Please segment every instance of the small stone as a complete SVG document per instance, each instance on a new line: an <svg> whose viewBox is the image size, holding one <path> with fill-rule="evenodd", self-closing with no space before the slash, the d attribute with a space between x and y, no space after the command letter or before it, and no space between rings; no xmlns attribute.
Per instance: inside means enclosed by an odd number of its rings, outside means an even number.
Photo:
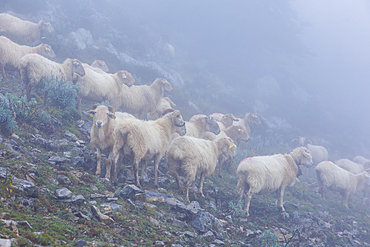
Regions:
<svg viewBox="0 0 370 247"><path fill-rule="evenodd" d="M121 191L117 192L115 196L119 197L120 196L126 198L132 198L132 199L137 197L137 194L144 194L145 197L144 191L137 187L137 186L130 184L128 185L126 185Z"/></svg>
<svg viewBox="0 0 370 247"><path fill-rule="evenodd" d="M3 212L1 213L0 214L0 219L9 220L11 219L11 217L9 213Z"/></svg>
<svg viewBox="0 0 370 247"><path fill-rule="evenodd" d="M182 233L184 234L184 235L192 238L196 238L198 235L198 234L193 232L187 231L186 231Z"/></svg>
<svg viewBox="0 0 370 247"><path fill-rule="evenodd" d="M7 239L0 239L0 246L3 247L11 247L11 240Z"/></svg>
<svg viewBox="0 0 370 247"><path fill-rule="evenodd" d="M110 217L101 213L99 209L95 206L91 206L91 211L95 218L99 221L107 225L109 225L115 222L114 221L111 217Z"/></svg>
<svg viewBox="0 0 370 247"><path fill-rule="evenodd" d="M162 241L158 241L158 240L154 242L153 241L153 246L165 246L165 243Z"/></svg>
<svg viewBox="0 0 370 247"><path fill-rule="evenodd" d="M67 160L64 158L62 158L58 156L53 156L49 158L48 161L53 162L57 163L55 164L60 164L65 162Z"/></svg>
<svg viewBox="0 0 370 247"><path fill-rule="evenodd" d="M211 242L215 240L215 235L210 231L208 231L204 234L200 236L208 242Z"/></svg>
<svg viewBox="0 0 370 247"><path fill-rule="evenodd" d="M55 194L56 195L58 199L67 199L71 198L73 193L71 191L64 187L63 187L59 189L56 189Z"/></svg>
<svg viewBox="0 0 370 247"><path fill-rule="evenodd" d="M70 140L74 142L78 140L77 136L74 134L68 131L65 131L64 135Z"/></svg>
<svg viewBox="0 0 370 247"><path fill-rule="evenodd" d="M72 245L78 247L82 247L86 245L88 243L84 240L80 239L81 240L78 240Z"/></svg>

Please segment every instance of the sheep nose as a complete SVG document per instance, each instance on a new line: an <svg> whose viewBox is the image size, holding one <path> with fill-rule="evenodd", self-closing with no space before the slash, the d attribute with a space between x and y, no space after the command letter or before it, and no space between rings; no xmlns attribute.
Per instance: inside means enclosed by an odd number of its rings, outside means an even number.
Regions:
<svg viewBox="0 0 370 247"><path fill-rule="evenodd" d="M97 121L96 123L98 128L100 128L102 125L102 121Z"/></svg>

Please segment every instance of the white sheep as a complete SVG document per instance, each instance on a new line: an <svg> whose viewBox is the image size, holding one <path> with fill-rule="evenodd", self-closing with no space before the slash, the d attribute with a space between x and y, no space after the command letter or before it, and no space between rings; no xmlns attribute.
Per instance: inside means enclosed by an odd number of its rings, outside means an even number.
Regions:
<svg viewBox="0 0 370 247"><path fill-rule="evenodd" d="M213 118L218 122L221 131L224 130L232 125L234 121L239 121L239 119L235 117L232 113L224 114L226 115L219 113L214 113L209 116Z"/></svg>
<svg viewBox="0 0 370 247"><path fill-rule="evenodd" d="M84 68L88 68L94 70L96 72L102 73L103 72L107 72L109 71L108 67L104 61L100 60L94 60L92 64L90 65L86 63L82 63L82 64Z"/></svg>
<svg viewBox="0 0 370 247"><path fill-rule="evenodd" d="M85 67L85 76L76 76L76 82L79 83L80 87L77 98L77 108L81 113L81 103L82 99L98 102L106 100L110 101L113 97L118 97L119 91L121 90L122 84L129 86L131 86L135 81L133 77L129 72L122 70L118 71L114 74L106 73L99 73L92 69Z"/></svg>
<svg viewBox="0 0 370 247"><path fill-rule="evenodd" d="M188 122L185 122L186 126L186 136L190 136L198 138L203 138L204 134L208 131L213 133L217 135L218 134L220 133L220 129L219 126L216 121L211 117L202 114L199 114L192 116Z"/></svg>
<svg viewBox="0 0 370 247"><path fill-rule="evenodd" d="M222 118L224 115L225 114L219 113L214 113L209 116L213 118L217 121L220 122Z"/></svg>
<svg viewBox="0 0 370 247"><path fill-rule="evenodd" d="M139 118L144 118L145 114L155 111L158 103L163 96L164 91L172 91L172 86L166 79L158 78L150 85L136 85L129 87L122 84L117 96L108 100L115 109L120 109L123 111L133 114L139 114Z"/></svg>
<svg viewBox="0 0 370 247"><path fill-rule="evenodd" d="M348 159L340 159L336 161L335 164L344 169L354 174L358 174L363 172L367 169L370 168L370 163L361 164L357 163L354 162Z"/></svg>
<svg viewBox="0 0 370 247"><path fill-rule="evenodd" d="M171 136L175 133L177 127L183 127L185 123L179 111L175 110L154 121L144 121L137 119L131 119L117 123L117 126L114 132L115 138L111 162L113 163L114 167L113 172L114 170L113 182L115 182L119 169L117 162L120 155L125 156L130 155L133 159L134 174L135 178L135 183L137 186L141 186L138 177L138 169L139 163L142 163L142 174L144 174L145 166L144 162L154 158L154 173L155 179L154 184L158 187L158 166L161 159L165 153L171 140ZM144 178L141 175L141 180Z"/></svg>
<svg viewBox="0 0 370 247"><path fill-rule="evenodd" d="M149 112L147 115L147 119L150 120L154 120L158 118L162 115L163 111L167 110L168 109L172 109L172 106L176 106L176 104L172 102L172 100L168 97L162 97L158 103L154 112Z"/></svg>
<svg viewBox="0 0 370 247"><path fill-rule="evenodd" d="M214 134L210 132L206 132L203 138L207 140L215 141L216 140L222 138L228 137L232 139L234 143L236 143L242 141L248 141L249 137L244 128L245 127L239 126L231 126L222 131L217 135ZM222 167L223 163L228 162L230 161L228 160L223 157L222 156L219 160L219 177L223 177L222 174Z"/></svg>
<svg viewBox="0 0 370 247"><path fill-rule="evenodd" d="M298 145L301 146L308 148L311 152L312 157L314 164L315 165L316 165L323 161L327 161L328 159L328 152L325 147L317 145L313 145L311 144L312 142L306 137L300 137L300 136L292 140L292 142L298 142Z"/></svg>
<svg viewBox="0 0 370 247"><path fill-rule="evenodd" d="M87 112L93 117L93 123L90 134L90 142L94 151L95 149L97 153L97 162L96 175L101 175L101 152L105 153L110 154L114 144L114 137L113 133L117 122L124 119L136 118L128 113L115 112L114 108L110 106L99 105L93 105L91 109ZM110 178L111 163L109 161L107 165L105 178Z"/></svg>
<svg viewBox="0 0 370 247"><path fill-rule="evenodd" d="M362 156L357 156L352 160L355 162L361 164L369 163L370 161L370 160Z"/></svg>
<svg viewBox="0 0 370 247"><path fill-rule="evenodd" d="M54 59L55 57L55 53L49 45L45 44L41 44L35 47L31 47L24 45L19 45L13 42L8 38L0 35L0 70L2 70L2 76L7 79L5 71L5 66L9 66L13 68L19 69L19 62L21 58L25 55L29 53L36 53L41 55L47 58Z"/></svg>
<svg viewBox="0 0 370 247"><path fill-rule="evenodd" d="M189 183L195 181L196 175L200 175L200 183L199 192L204 198L203 189L204 178L211 175L215 170L217 164L217 160L222 156L233 158L236 156L236 149L231 139L229 138L220 138L214 142L212 141L186 136L182 136L173 140L166 154L166 163L169 169L169 173L174 176L180 190L179 174L185 176L185 193L187 202L189 202Z"/></svg>
<svg viewBox="0 0 370 247"><path fill-rule="evenodd" d="M41 32L46 31L50 33L54 32L53 28L49 22L42 20L37 24L29 21L25 21L6 13L0 13L0 34L10 38L20 44L33 45L38 45L41 40Z"/></svg>
<svg viewBox="0 0 370 247"><path fill-rule="evenodd" d="M365 189L365 187L370 186L370 174L366 172L363 172L356 175L336 165L332 162L328 161L323 161L317 165L315 169L317 178L319 185L319 192L324 200L325 198L324 192L326 188L331 190L340 192L342 196L342 202L345 207L348 208L348 199L349 195L355 192L360 191Z"/></svg>
<svg viewBox="0 0 370 247"><path fill-rule="evenodd" d="M261 122L257 115L249 113L247 113L244 119L237 119L240 121L237 121L233 122L233 125L240 126L244 127L250 139L251 133L251 126L252 124L256 125L260 125L261 123ZM237 143L238 147L240 143L238 141Z"/></svg>
<svg viewBox="0 0 370 247"><path fill-rule="evenodd" d="M277 208L285 212L283 205L283 198L285 189L288 185L293 186L296 181L296 178L299 170L298 166L303 165L307 167L311 167L313 163L312 158L308 149L303 147L298 147L288 154L277 154L270 156L256 156L247 158L241 161L237 168L238 184L237 186L238 190L238 201L242 199L245 192L246 194L245 206L244 210L249 216L249 208L251 199L254 194L261 193L265 193L277 191L278 200L277 201Z"/></svg>
<svg viewBox="0 0 370 247"><path fill-rule="evenodd" d="M86 75L84 69L80 61L76 59L70 59L68 58L61 64L54 62L40 55L36 54L27 54L20 59L20 70L22 82L26 85L26 94L28 101L30 98L31 88L37 86L42 79L47 81L53 76L55 76L57 80L72 81L76 78L76 75L82 76Z"/></svg>

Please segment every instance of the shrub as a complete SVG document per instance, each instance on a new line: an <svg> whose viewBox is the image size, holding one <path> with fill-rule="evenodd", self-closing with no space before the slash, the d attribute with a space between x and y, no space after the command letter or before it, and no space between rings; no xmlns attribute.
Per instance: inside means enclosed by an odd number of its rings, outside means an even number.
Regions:
<svg viewBox="0 0 370 247"><path fill-rule="evenodd" d="M28 102L25 96L19 97L15 95L7 93L0 101L0 114L1 132L7 135L11 133L14 129L17 124L21 124L23 123L30 124L38 119L38 115L40 104L33 98Z"/></svg>
<svg viewBox="0 0 370 247"><path fill-rule="evenodd" d="M75 107L77 102L76 103L76 99L78 92L79 88L79 84L74 84L71 82L66 82L62 80L58 81L53 77L47 82L44 81L44 86L43 90L45 95L45 102L46 102L53 106L63 109L69 107Z"/></svg>

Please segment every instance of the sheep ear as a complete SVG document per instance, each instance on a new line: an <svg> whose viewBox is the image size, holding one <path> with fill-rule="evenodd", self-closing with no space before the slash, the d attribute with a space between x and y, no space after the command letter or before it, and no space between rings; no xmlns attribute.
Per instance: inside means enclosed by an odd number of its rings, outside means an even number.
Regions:
<svg viewBox="0 0 370 247"><path fill-rule="evenodd" d="M112 106L108 106L108 109L111 113L115 114L115 111L113 107Z"/></svg>
<svg viewBox="0 0 370 247"><path fill-rule="evenodd" d="M107 113L108 117L109 117L113 119L116 119L116 117L113 113L109 112Z"/></svg>
<svg viewBox="0 0 370 247"><path fill-rule="evenodd" d="M91 107L91 110L95 110L98 106L99 105L95 104Z"/></svg>

